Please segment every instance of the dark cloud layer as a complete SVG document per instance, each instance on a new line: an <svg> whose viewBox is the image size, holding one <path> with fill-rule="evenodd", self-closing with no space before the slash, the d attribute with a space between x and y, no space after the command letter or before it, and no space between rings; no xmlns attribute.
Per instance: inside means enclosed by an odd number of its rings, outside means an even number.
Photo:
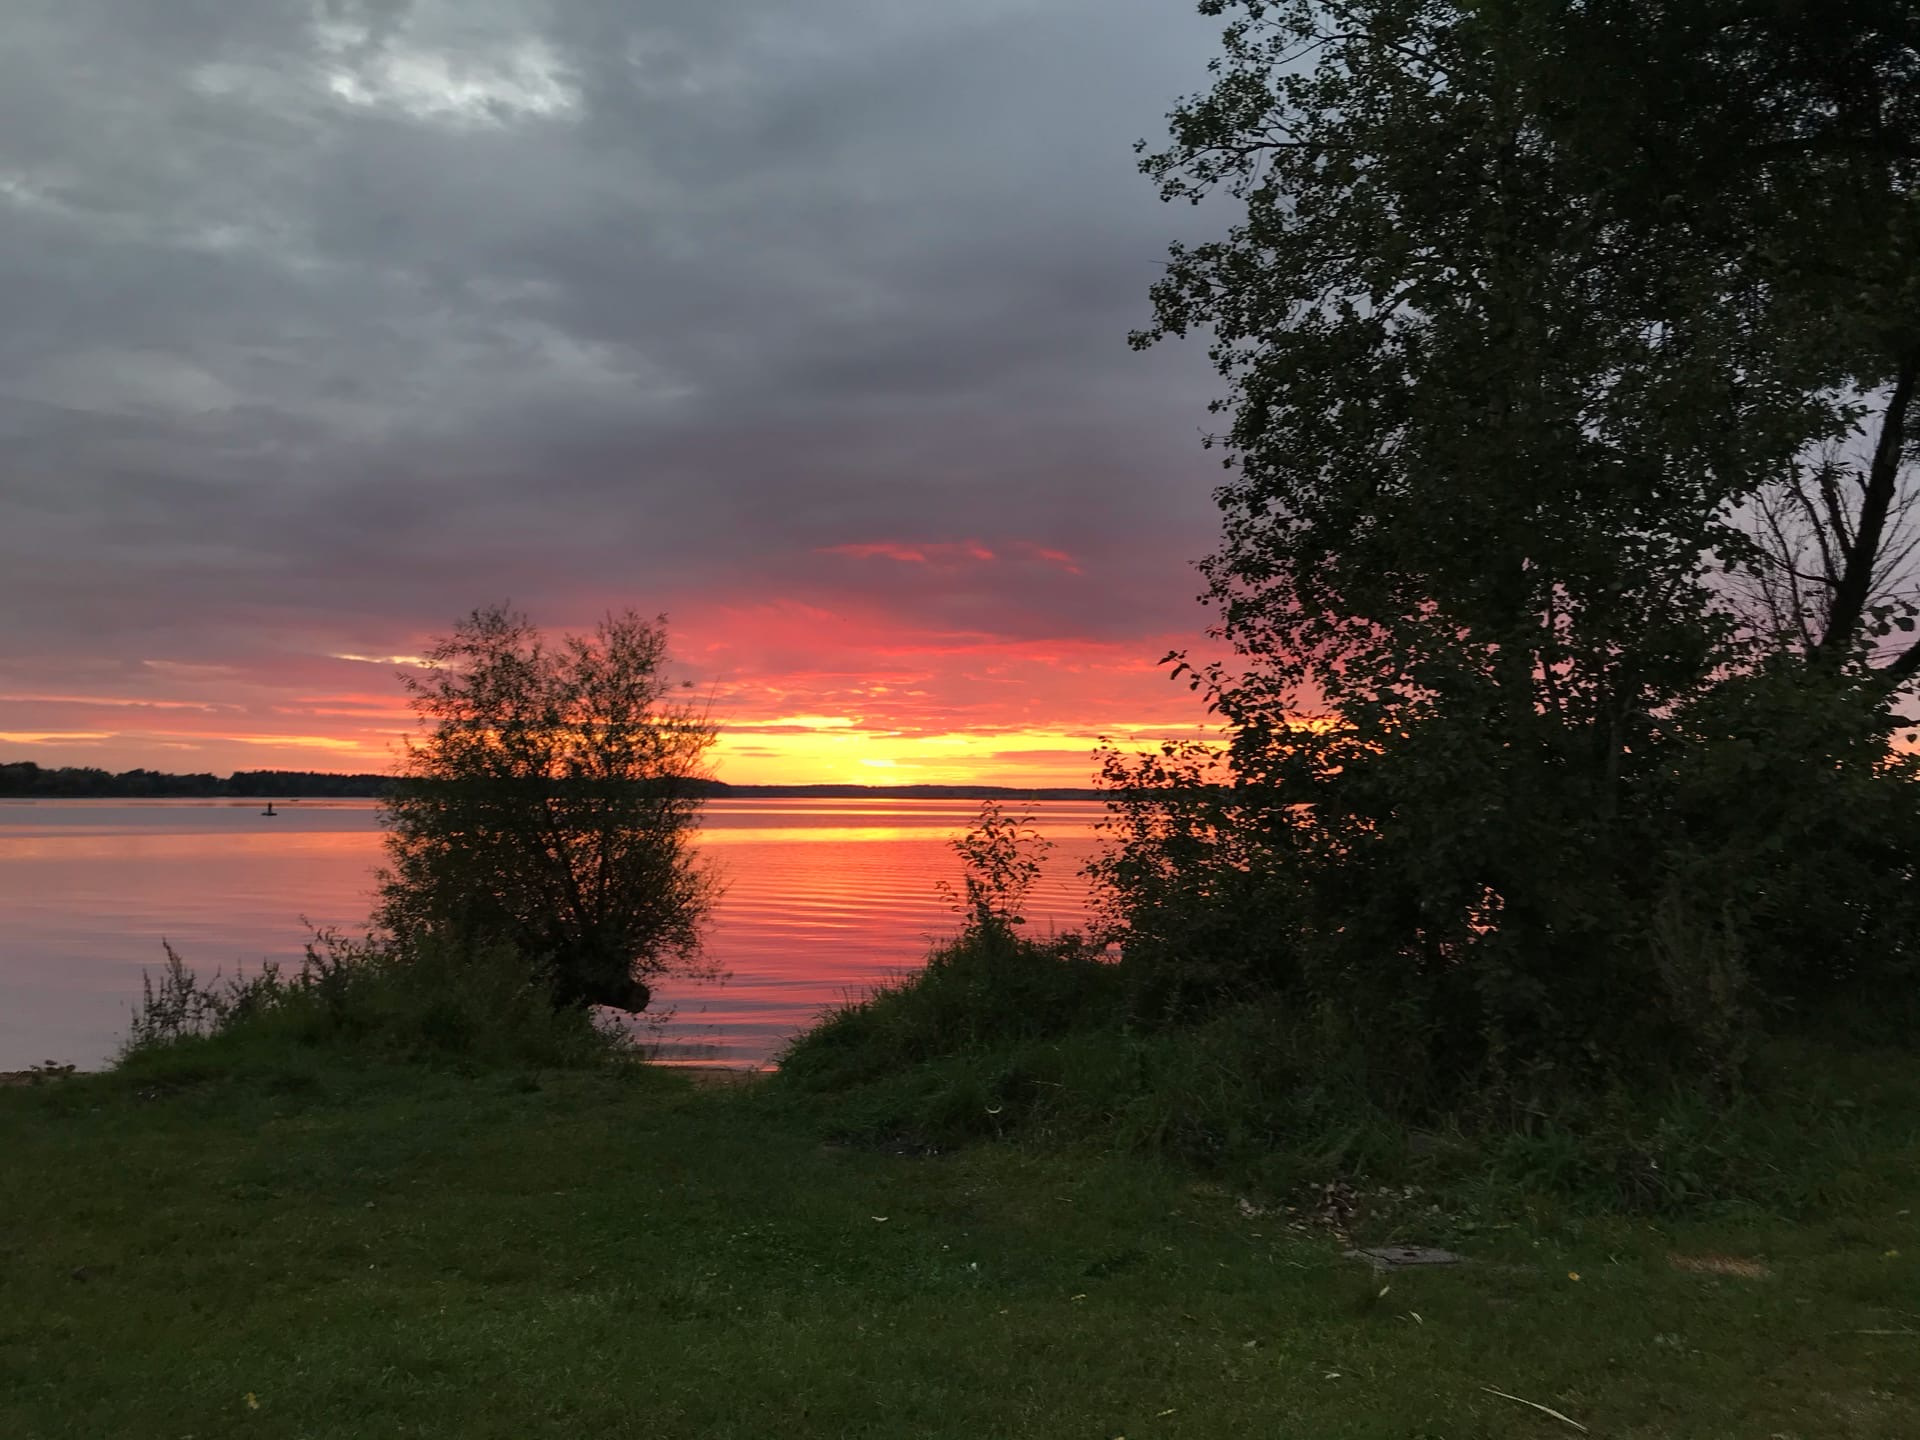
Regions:
<svg viewBox="0 0 1920 1440"><path fill-rule="evenodd" d="M187 665L223 664L256 677L305 655L396 652L479 602L507 595L558 624L625 602L687 616L714 656L739 652L721 617L784 604L891 619L902 631L1141 647L1198 624L1187 563L1209 544L1208 465L1194 443L1209 385L1200 354L1126 350L1166 243L1183 223L1134 172L1129 143L1200 79L1213 36L1182 0L985 0L964 7L903 0L419 0L27 0L10 8L0 72L0 539L0 691L164 696ZM915 565L845 547L980 545L993 562ZM0 709L0 733L49 724L31 719Z"/></svg>

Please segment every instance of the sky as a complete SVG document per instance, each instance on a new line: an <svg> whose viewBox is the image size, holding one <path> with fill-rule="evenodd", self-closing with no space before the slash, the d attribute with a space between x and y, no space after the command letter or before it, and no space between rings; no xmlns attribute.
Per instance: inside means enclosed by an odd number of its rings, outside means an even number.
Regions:
<svg viewBox="0 0 1920 1440"><path fill-rule="evenodd" d="M0 74L0 760L222 772L238 768L386 769L410 724L396 670L474 607L505 601L552 630L585 629L609 609L667 614L676 665L723 725L717 768L724 780L1088 784L1096 736L1140 742L1193 731L1198 705L1156 662L1202 639L1194 562L1214 544L1216 459L1199 447L1215 382L1199 341L1129 350L1169 241L1198 233L1194 211L1161 205L1131 151L1181 95L1203 87L1217 26L1177 0L167 0L12 0Z"/></svg>

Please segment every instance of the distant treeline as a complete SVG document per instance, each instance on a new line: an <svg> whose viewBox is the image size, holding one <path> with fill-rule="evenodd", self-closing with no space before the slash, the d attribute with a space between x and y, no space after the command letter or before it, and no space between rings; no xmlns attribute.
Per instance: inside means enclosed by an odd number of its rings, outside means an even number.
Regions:
<svg viewBox="0 0 1920 1440"><path fill-rule="evenodd" d="M392 776L279 770L240 771L224 778L209 773L174 774L141 768L117 773L94 767L44 767L32 762L0 763L0 798L341 798L383 796L394 782ZM1102 791L1075 788L942 785L869 786L849 784L778 785L732 785L716 780L699 782L701 790L712 798L733 798L1086 800L1101 798Z"/></svg>
<svg viewBox="0 0 1920 1440"><path fill-rule="evenodd" d="M0 763L0 798L122 798L173 797L194 798L311 796L316 797L374 797L386 793L392 777L375 774L342 774L276 770L240 771L224 778L209 773L175 774L141 768L117 773L94 767L46 768L32 762Z"/></svg>

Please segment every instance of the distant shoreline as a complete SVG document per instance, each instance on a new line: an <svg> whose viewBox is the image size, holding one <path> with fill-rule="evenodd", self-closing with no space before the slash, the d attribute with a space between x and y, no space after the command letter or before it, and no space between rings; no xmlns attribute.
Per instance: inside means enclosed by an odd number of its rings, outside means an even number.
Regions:
<svg viewBox="0 0 1920 1440"><path fill-rule="evenodd" d="M32 762L0 763L0 799L225 798L290 800L308 798L381 798L394 781L392 775L262 770L236 772L226 778L209 774L173 774L140 769L117 773L82 767L44 768ZM809 784L736 784L712 779L696 783L704 798L928 799L1041 801L1046 800L1094 801L1109 798L1110 792L1081 787L916 784L887 786L831 783Z"/></svg>

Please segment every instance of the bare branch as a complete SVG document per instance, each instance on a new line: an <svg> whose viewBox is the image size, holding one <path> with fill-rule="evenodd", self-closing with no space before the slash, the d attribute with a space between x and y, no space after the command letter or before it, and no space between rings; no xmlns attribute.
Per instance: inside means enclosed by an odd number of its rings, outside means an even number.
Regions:
<svg viewBox="0 0 1920 1440"><path fill-rule="evenodd" d="M1851 544L1844 545L1845 564L1820 649L1830 657L1845 657L1857 643L1877 572L1881 570L1881 548L1886 526L1896 498L1898 476L1905 453L1907 415L1920 374L1920 344L1902 356L1894 388L1886 406Z"/></svg>

